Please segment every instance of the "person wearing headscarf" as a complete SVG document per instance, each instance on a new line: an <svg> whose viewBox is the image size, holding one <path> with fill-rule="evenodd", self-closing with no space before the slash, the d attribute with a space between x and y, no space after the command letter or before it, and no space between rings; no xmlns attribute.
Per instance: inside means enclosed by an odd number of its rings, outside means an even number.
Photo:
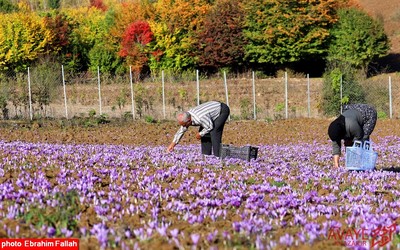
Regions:
<svg viewBox="0 0 400 250"><path fill-rule="evenodd" d="M341 154L341 145L343 139L344 141L344 145L349 146L353 145L354 140L369 141L371 133L372 133L375 127L377 119L377 112L375 108L367 104L349 104L343 106L343 113L332 122L331 122L328 128L328 134L332 142L332 147L333 163L335 167L339 167L339 161Z"/></svg>

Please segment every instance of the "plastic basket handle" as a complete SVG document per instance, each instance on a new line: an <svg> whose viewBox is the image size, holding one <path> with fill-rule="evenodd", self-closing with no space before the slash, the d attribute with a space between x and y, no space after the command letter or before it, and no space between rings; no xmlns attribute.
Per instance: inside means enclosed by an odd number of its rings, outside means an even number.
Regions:
<svg viewBox="0 0 400 250"><path fill-rule="evenodd" d="M367 150L373 151L372 150L371 142L369 141L365 141L363 147L366 151Z"/></svg>
<svg viewBox="0 0 400 250"><path fill-rule="evenodd" d="M356 140L355 140L353 144L353 147L360 147L361 149L362 145L362 141Z"/></svg>

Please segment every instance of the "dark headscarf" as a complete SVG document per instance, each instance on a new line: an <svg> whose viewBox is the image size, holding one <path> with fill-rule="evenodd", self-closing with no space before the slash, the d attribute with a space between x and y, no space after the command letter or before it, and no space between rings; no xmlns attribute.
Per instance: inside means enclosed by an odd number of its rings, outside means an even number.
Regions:
<svg viewBox="0 0 400 250"><path fill-rule="evenodd" d="M339 141L344 138L346 134L345 123L345 117L342 115L341 115L333 121L329 126L328 130L328 134L331 140L334 141Z"/></svg>

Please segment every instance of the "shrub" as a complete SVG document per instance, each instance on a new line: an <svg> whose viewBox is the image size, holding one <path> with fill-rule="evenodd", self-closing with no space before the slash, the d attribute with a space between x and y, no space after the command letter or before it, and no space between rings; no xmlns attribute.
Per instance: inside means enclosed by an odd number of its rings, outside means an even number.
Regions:
<svg viewBox="0 0 400 250"><path fill-rule="evenodd" d="M50 105L51 101L59 95L58 88L61 84L61 66L50 59L46 58L41 60L36 66L32 68L31 75L31 83L32 99L32 103L38 104L39 112L38 116L47 117L47 111L46 107Z"/></svg>
<svg viewBox="0 0 400 250"><path fill-rule="evenodd" d="M362 87L358 82L356 70L350 67L344 68L335 67L327 71L324 75L323 87L322 108L324 114L327 115L335 116L339 114L341 110L341 105L348 103L365 103L365 93ZM342 97L340 95L342 92Z"/></svg>
<svg viewBox="0 0 400 250"><path fill-rule="evenodd" d="M251 108L251 104L249 99L247 98L245 98L240 100L240 106L241 118L245 120L247 120L251 118L252 113Z"/></svg>
<svg viewBox="0 0 400 250"><path fill-rule="evenodd" d="M96 113L96 110L92 109L91 110L90 109L88 113L89 117L90 118L91 118L95 117Z"/></svg>
<svg viewBox="0 0 400 250"><path fill-rule="evenodd" d="M378 119L386 119L387 118L387 114L383 111L378 111L377 114Z"/></svg>
<svg viewBox="0 0 400 250"><path fill-rule="evenodd" d="M146 116L145 117L145 121L148 123L156 123L156 119L153 117L148 115Z"/></svg>

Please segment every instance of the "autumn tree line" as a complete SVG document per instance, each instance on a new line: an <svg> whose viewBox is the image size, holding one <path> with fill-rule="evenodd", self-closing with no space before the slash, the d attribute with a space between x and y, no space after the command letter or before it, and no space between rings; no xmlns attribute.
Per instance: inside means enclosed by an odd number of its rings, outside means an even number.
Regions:
<svg viewBox="0 0 400 250"><path fill-rule="evenodd" d="M148 0L118 1L114 0L66 1L56 0L30 1L0 0L0 72L20 72L32 67L46 63L63 65L68 72L96 72L99 68L102 73L113 75L125 74L131 69L138 79L164 71L179 74L197 69L204 74L211 75L222 69L231 72L242 72L253 70L272 74L280 69L290 69L325 74L327 86L324 90L327 100L337 99L339 79L349 84L357 84L357 76L366 74L369 66L374 60L387 54L390 47L390 43L384 31L382 22L370 16L351 0ZM361 91L355 95L360 101L363 97Z"/></svg>
<svg viewBox="0 0 400 250"><path fill-rule="evenodd" d="M2 69L10 69L21 70L40 61L44 57L49 57L75 71L96 70L98 65L102 72L117 74L123 72L131 65L135 72L167 70L178 72L187 70L200 69L211 72L223 68L234 70L288 67L297 64L319 62L328 62L332 64L343 64L363 70L367 69L369 63L378 57L385 55L389 48L389 43L379 20L375 20L351 2L346 0L252 0L248 1L230 0L174 0L110 2L99 0L91 0L87 5L61 8L59 0L47 0L46 8L33 9L30 2L21 1L16 4L7 0L1 0L0 29L0 65Z"/></svg>

